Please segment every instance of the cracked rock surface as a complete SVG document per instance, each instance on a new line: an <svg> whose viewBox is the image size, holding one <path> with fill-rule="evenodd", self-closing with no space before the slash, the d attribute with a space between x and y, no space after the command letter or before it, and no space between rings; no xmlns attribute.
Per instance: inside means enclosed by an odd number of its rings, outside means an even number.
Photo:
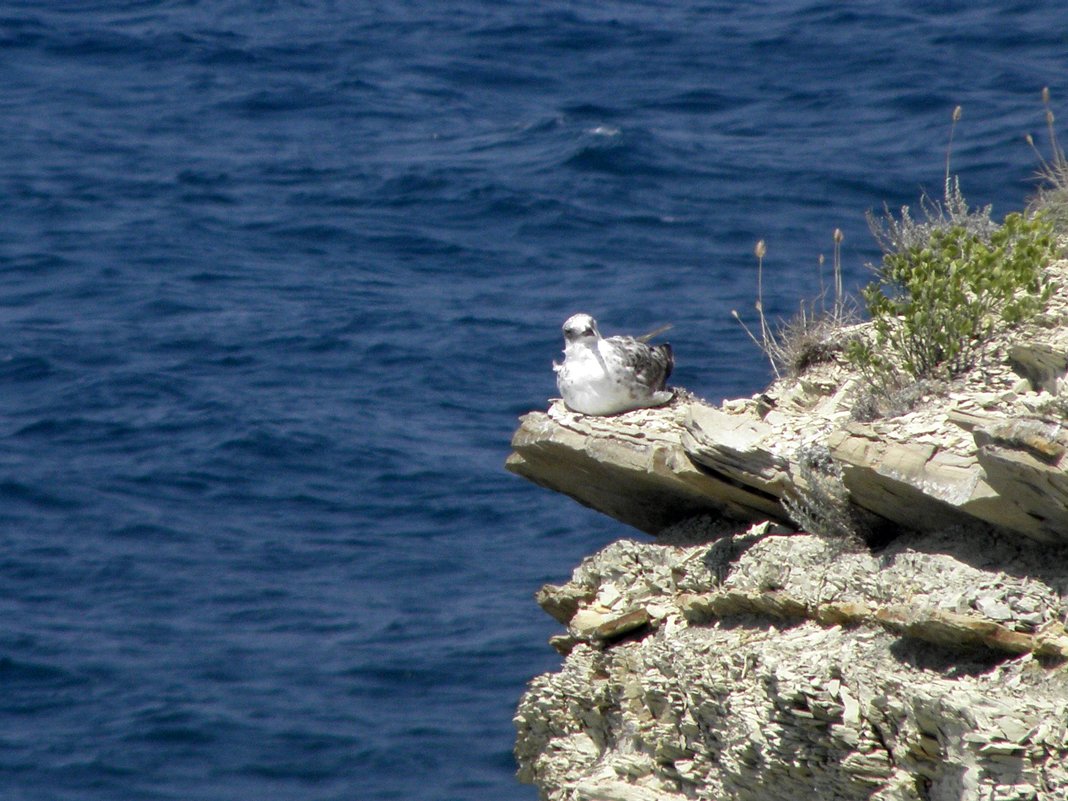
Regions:
<svg viewBox="0 0 1068 801"><path fill-rule="evenodd" d="M563 587L546 586L539 595L542 606L568 626L562 670L534 679L515 714L520 779L536 784L549 801L716 799L1051 799L1068 797L1068 650L1054 657L971 636L974 629L993 625L1032 644L1042 637L1063 641L1068 598L1068 553L1021 551L1015 542L989 534L962 539L958 531L902 537L880 553L844 550L810 535L781 535L767 523L702 545L680 546L619 541L586 560ZM598 625L642 610L645 624L609 641L596 635ZM885 623L878 614L887 608L908 616L912 626ZM846 619L821 612L863 609L866 614ZM924 629L944 618L959 624Z"/></svg>

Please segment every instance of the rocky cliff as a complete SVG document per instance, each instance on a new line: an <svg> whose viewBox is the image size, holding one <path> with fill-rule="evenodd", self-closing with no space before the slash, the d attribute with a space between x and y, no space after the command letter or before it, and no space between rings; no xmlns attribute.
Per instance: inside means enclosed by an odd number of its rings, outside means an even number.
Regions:
<svg viewBox="0 0 1068 801"><path fill-rule="evenodd" d="M601 418L573 414L560 404L522 418L507 468L656 537L654 542L619 541L582 563L566 585L544 587L537 600L565 629L552 643L565 656L561 671L534 679L516 712L518 774L549 799L900 799L1068 799L1068 535L1068 303L1057 300L1041 318L987 343L976 368L952 384L916 388L911 412L864 422L857 408L866 391L865 380L834 358L755 396L714 406L681 391L672 405Z"/></svg>

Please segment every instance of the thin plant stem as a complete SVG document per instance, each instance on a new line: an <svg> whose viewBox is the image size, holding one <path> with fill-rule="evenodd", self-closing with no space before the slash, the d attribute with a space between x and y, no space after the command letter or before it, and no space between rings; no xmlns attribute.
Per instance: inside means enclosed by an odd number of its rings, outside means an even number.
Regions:
<svg viewBox="0 0 1068 801"><path fill-rule="evenodd" d="M944 184L944 197L948 203L950 196L951 189L950 178L950 169L953 140L956 126L962 115L962 106L957 105L953 111L951 128L947 148Z"/></svg>
<svg viewBox="0 0 1068 801"><path fill-rule="evenodd" d="M1059 146L1057 139L1054 125L1055 117L1050 107L1050 92L1048 87L1044 87L1042 91L1042 98L1046 113L1045 116L1049 134L1052 158L1054 167L1059 170L1063 170L1068 169L1068 161L1063 150Z"/></svg>
<svg viewBox="0 0 1068 801"><path fill-rule="evenodd" d="M836 315L841 311L844 303L841 267L841 246L844 236L840 228L836 228L834 232L834 250L833 265L835 294L834 311Z"/></svg>
<svg viewBox="0 0 1068 801"><path fill-rule="evenodd" d="M732 310L731 313L741 326L745 332L758 348L764 349L764 345L758 340L749 328L745 324L736 310Z"/></svg>
<svg viewBox="0 0 1068 801"><path fill-rule="evenodd" d="M818 275L821 307L821 311L826 311L825 299L826 295L826 290L824 281L823 270L825 259L824 254L820 253L818 257Z"/></svg>
<svg viewBox="0 0 1068 801"><path fill-rule="evenodd" d="M759 240L753 250L758 260L757 283L757 299L755 306L759 316L764 352L771 354L775 348L775 338L768 325L763 305L762 273L763 269L763 260L767 250L764 240ZM776 378L782 378L773 357L771 361Z"/></svg>

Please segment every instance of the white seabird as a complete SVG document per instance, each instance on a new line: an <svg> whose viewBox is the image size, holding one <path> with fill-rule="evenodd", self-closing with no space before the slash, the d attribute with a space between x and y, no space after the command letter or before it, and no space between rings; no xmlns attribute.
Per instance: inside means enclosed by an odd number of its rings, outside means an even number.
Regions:
<svg viewBox="0 0 1068 801"><path fill-rule="evenodd" d="M558 387L565 403L572 410L583 414L600 416L666 404L675 394L664 386L674 366L671 344L649 345L633 337L625 336L602 337L597 328L596 319L581 312L570 317L563 325L565 343L563 364L554 363Z"/></svg>

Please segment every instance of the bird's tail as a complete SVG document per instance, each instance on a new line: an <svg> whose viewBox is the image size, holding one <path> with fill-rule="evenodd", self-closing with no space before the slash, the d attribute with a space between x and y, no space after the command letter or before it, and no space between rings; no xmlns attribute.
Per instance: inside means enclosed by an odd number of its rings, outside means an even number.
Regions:
<svg viewBox="0 0 1068 801"><path fill-rule="evenodd" d="M663 378L660 384L660 388L664 387L674 368L674 359L672 346L668 343L664 343L653 346L653 350L663 358L665 366Z"/></svg>

